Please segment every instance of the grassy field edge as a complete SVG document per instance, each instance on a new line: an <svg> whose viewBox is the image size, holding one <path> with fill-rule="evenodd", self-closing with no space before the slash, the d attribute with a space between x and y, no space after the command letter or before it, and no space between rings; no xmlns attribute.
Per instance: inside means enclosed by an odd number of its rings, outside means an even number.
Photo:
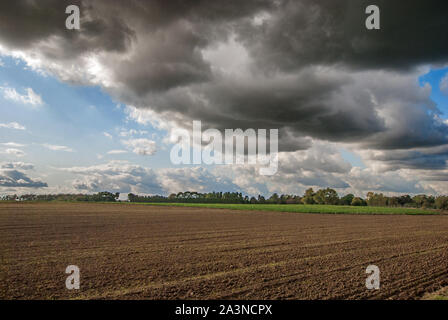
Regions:
<svg viewBox="0 0 448 320"><path fill-rule="evenodd" d="M250 211L266 211L279 212L302 213L331 214L343 214L366 215L448 215L447 211L443 211L432 209L404 208L398 207L384 207L362 206L323 205L285 204L232 204L200 203L160 203L132 202L85 202L63 201L53 201L49 202L43 201L28 201L24 202L6 201L0 201L0 203L6 204L21 203L19 204L36 203L68 203L103 204L142 205L180 207L194 207L199 208L222 209Z"/></svg>
<svg viewBox="0 0 448 320"><path fill-rule="evenodd" d="M192 207L237 210L262 211L275 211L282 212L305 213L343 214L356 214L403 215L444 215L447 214L441 211L423 209L409 208L381 207L359 207L349 206L327 205L313 205L273 204L215 204L193 203L140 203L140 204L160 206Z"/></svg>

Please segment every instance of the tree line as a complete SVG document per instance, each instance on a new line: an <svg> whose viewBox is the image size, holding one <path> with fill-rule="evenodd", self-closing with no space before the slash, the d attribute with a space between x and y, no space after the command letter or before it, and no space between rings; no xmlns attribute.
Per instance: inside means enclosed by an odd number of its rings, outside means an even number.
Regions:
<svg viewBox="0 0 448 320"><path fill-rule="evenodd" d="M176 203L222 203L245 204L315 204L336 205L359 206L402 207L437 209L448 210L448 196L416 195L387 196L381 193L368 192L365 198L357 197L352 194L348 194L340 197L334 189L329 188L321 189L314 191L313 188L308 188L302 196L297 195L285 194L280 195L275 193L269 197L265 197L261 195L249 197L238 192L215 192L203 193L187 191L185 192L173 193L168 196L158 195L138 195L131 193L128 194L128 201L147 203L153 202ZM113 202L118 201L120 193L113 193L105 191L94 194L53 194L41 195L27 194L19 196L15 195L0 196L0 200L41 201L73 201L96 202Z"/></svg>
<svg viewBox="0 0 448 320"><path fill-rule="evenodd" d="M417 195L412 197L410 195L394 196L386 196L381 193L368 192L365 198L357 197L352 194L348 194L340 197L334 189L329 188L321 189L314 191L313 188L308 188L302 196L285 194L280 195L276 193L267 198L261 195L257 197L242 196L242 193L234 192L217 192L203 193L186 191L186 192L173 193L166 197L158 195L152 196L148 196L136 195L131 193L127 196L130 202L164 202L168 203L172 202L177 203L224 203L247 204L314 204L337 205L360 206L411 207L419 208L448 209L448 196Z"/></svg>
<svg viewBox="0 0 448 320"><path fill-rule="evenodd" d="M14 194L12 195L7 195L0 197L0 200L7 201L70 201L74 201L97 202L116 202L120 194L121 193L113 193L105 191L106 192L99 192L95 194L45 194L41 195L31 194L26 194L19 196Z"/></svg>

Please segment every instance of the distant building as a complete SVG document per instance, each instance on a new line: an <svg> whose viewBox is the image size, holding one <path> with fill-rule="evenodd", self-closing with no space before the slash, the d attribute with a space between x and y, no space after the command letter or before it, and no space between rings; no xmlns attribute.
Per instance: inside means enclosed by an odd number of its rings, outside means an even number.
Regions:
<svg viewBox="0 0 448 320"><path fill-rule="evenodd" d="M122 202L129 202L128 195L127 193L120 193L119 197L115 199L117 200L115 201Z"/></svg>

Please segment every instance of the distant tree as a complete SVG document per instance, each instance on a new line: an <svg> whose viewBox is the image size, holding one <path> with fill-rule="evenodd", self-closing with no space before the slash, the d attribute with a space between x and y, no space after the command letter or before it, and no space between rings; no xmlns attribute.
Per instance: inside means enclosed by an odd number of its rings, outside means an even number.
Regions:
<svg viewBox="0 0 448 320"><path fill-rule="evenodd" d="M159 202L198 203L233 203L237 204L248 203L297 204L301 203L308 204L318 203L323 204L336 204L360 206L368 205L375 206L398 206L430 208L435 208L443 210L448 210L448 196L417 195L411 198L411 195L393 196L386 196L381 193L368 192L366 201L352 194L348 194L339 199L337 192L332 188L321 189L316 192L311 188L308 188L303 197L295 195L282 194L280 197L276 192L267 200L259 194L257 198L248 196L238 192L214 192L202 193L194 191L188 191L170 194L169 196L159 195L137 195L129 192L128 199L131 202ZM84 201L95 202L116 201L120 194L105 191L94 194L45 194L41 195L31 194L24 194L19 197L16 195L8 195L0 196L0 200L43 201Z"/></svg>
<svg viewBox="0 0 448 320"><path fill-rule="evenodd" d="M276 204L279 203L279 197L277 193L275 193L268 199L268 203Z"/></svg>
<svg viewBox="0 0 448 320"><path fill-rule="evenodd" d="M391 207L395 207L399 206L399 197L389 197L387 203L387 205Z"/></svg>
<svg viewBox="0 0 448 320"><path fill-rule="evenodd" d="M325 204L325 197L324 190L320 189L314 193L313 198L315 204Z"/></svg>
<svg viewBox="0 0 448 320"><path fill-rule="evenodd" d="M417 195L413 197L412 200L415 205L416 206L420 208L433 208L435 205L435 199L433 196L421 195Z"/></svg>
<svg viewBox="0 0 448 320"><path fill-rule="evenodd" d="M286 204L299 204L303 203L301 201L301 197L299 196L289 196L287 200L286 199Z"/></svg>
<svg viewBox="0 0 448 320"><path fill-rule="evenodd" d="M339 196L335 190L331 188L327 188L324 192L325 196L325 204L332 205L337 205L339 202Z"/></svg>
<svg viewBox="0 0 448 320"><path fill-rule="evenodd" d="M178 197L177 196L175 193L171 193L168 198L168 199L173 200L174 200Z"/></svg>
<svg viewBox="0 0 448 320"><path fill-rule="evenodd" d="M424 195L417 195L412 198L413 203L419 208L423 206L423 205L426 200L426 196Z"/></svg>
<svg viewBox="0 0 448 320"><path fill-rule="evenodd" d="M405 195L398 197L398 201L399 205L404 206L406 206L413 203L412 198L411 199L410 195Z"/></svg>
<svg viewBox="0 0 448 320"><path fill-rule="evenodd" d="M448 210L448 196L437 196L439 197L435 198L435 208L438 209L444 210Z"/></svg>
<svg viewBox="0 0 448 320"><path fill-rule="evenodd" d="M378 194L372 192L368 192L367 195L366 201L369 206L387 206L388 202L388 199L382 193Z"/></svg>
<svg viewBox="0 0 448 320"><path fill-rule="evenodd" d="M328 188L324 189L321 189L316 192L313 197L315 203L320 204L334 205L338 203L339 202L339 198L337 193L334 189Z"/></svg>
<svg viewBox="0 0 448 320"><path fill-rule="evenodd" d="M365 202L362 198L356 197L354 198L353 199L351 205L354 206L365 206L367 205L366 200Z"/></svg>
<svg viewBox="0 0 448 320"><path fill-rule="evenodd" d="M352 194L348 194L344 196L340 199L340 204L343 205L351 205L354 198L354 195Z"/></svg>
<svg viewBox="0 0 448 320"><path fill-rule="evenodd" d="M302 202L305 204L313 204L315 203L314 198L314 194L315 196L314 190L311 188L310 188L306 190L304 196L302 198Z"/></svg>

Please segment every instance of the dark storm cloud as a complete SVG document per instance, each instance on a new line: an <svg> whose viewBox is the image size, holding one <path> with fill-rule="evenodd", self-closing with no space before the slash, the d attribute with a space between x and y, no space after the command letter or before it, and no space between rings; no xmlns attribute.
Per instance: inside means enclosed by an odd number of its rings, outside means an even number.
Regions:
<svg viewBox="0 0 448 320"><path fill-rule="evenodd" d="M134 34L118 16L109 11L105 11L100 14L93 9L92 3L77 0L73 1L49 0L38 1L30 0L18 1L1 1L0 6L0 35L3 44L19 49L27 49L39 42L53 39L59 41L59 45L42 47L43 52L48 58L64 60L87 52L99 50L123 52ZM79 6L82 14L82 30L75 32L65 29L65 21L68 16L65 12L66 7L73 4Z"/></svg>
<svg viewBox="0 0 448 320"><path fill-rule="evenodd" d="M384 0L369 1L363 0L325 0L315 1L309 0L293 1L281 1L273 12L271 18L260 28L247 24L242 26L241 37L247 44L260 66L270 69L277 68L288 70L312 64L341 64L354 68L367 68L376 69L380 68L407 69L423 63L447 62L448 50L446 40L448 36L448 3L434 0L425 1L417 0L404 1ZM380 8L381 29L373 31L365 29L366 7L373 4Z"/></svg>
<svg viewBox="0 0 448 320"><path fill-rule="evenodd" d="M448 172L444 171L446 172L426 172L425 174L421 175L422 179L422 180L436 182L444 182L448 181ZM442 192L446 193L446 189Z"/></svg>
<svg viewBox="0 0 448 320"><path fill-rule="evenodd" d="M231 30L238 32L239 38L245 42L256 60L269 68L277 67L287 70L313 64L344 64L355 67L382 68L410 68L422 63L446 62L448 55L446 41L448 37L448 3L434 0L408 0L405 5L400 1L378 0L373 3L381 8L381 30L370 31L365 28L365 9L373 1L329 0L271 1L267 0L225 1L202 0L180 1L139 1L97 0L93 1L69 0L19 0L3 2L0 6L1 35L7 42L24 48L36 41L56 35L67 38L75 42L71 50L79 46L84 50L101 49L108 51L124 50L129 39L136 31L141 38L144 32L153 35L159 32L166 35L180 31L172 27L177 25L184 29L184 36L165 39L176 49L177 42L186 41L188 47L200 48L217 39L225 38ZM65 7L70 4L81 6L83 28L76 34L65 29ZM251 25L248 21L261 12L267 12L271 17L260 26ZM167 55L174 54L166 50Z"/></svg>
<svg viewBox="0 0 448 320"><path fill-rule="evenodd" d="M139 49L135 54L131 60L125 61L121 64L117 66L116 73L123 76L117 78L118 81L128 88L135 94L139 96L145 95L154 91L164 91L176 87L190 84L198 82L203 82L211 80L211 73L210 66L203 60L198 48L202 46L206 43L205 39L188 28L189 26L183 23L179 23L168 27L161 32L155 32L144 39L139 39Z"/></svg>
<svg viewBox="0 0 448 320"><path fill-rule="evenodd" d="M439 170L443 170L447 168L448 150L448 145L442 145L442 146L409 150L391 150L376 152L366 152L365 158L369 160L384 164L387 170L408 169Z"/></svg>
<svg viewBox="0 0 448 320"><path fill-rule="evenodd" d="M353 73L342 70L322 70L318 68L312 68L290 75L277 75L269 78L237 79L226 77L217 79L210 83L172 90L147 97L153 109L161 113L169 110L180 112L185 119L199 119L205 122L204 126L222 129L227 128L280 128L280 146L282 151L292 151L307 148L306 136L334 142L361 143L364 147L380 149L410 148L441 145L448 143L448 126L437 117L440 113L429 98L430 91L417 85L416 80L417 74L403 74L397 73L385 74L381 71L369 71ZM138 105L144 101L132 100Z"/></svg>
<svg viewBox="0 0 448 320"><path fill-rule="evenodd" d="M35 49L54 61L64 61L93 52L122 53L132 51L130 58L113 65L114 81L121 83L133 94L140 96L153 91L165 90L182 85L210 80L210 66L203 61L200 50L217 39L225 39L229 34L228 24L235 20L271 6L270 1L256 0L243 2L234 0L230 1L151 1L131 0L127 1L109 0L82 1L60 0L20 0L0 3L0 38L3 44L15 49L29 49L38 44ZM65 8L72 4L79 5L81 14L81 27L80 31L66 30L65 25Z"/></svg>
<svg viewBox="0 0 448 320"><path fill-rule="evenodd" d="M138 108L150 108L180 126L188 127L192 120L202 120L205 128L280 128L280 151L291 151L309 148L311 138L336 142L357 143L363 148L384 149L409 149L447 144L448 126L439 120L440 112L429 98L429 89L418 87L418 66L448 62L448 3L434 0L408 1L379 0L375 1L324 0L232 1L195 0L189 1L69 1L51 0L41 1L2 1L0 5L0 43L8 49L20 49L48 60L51 71L69 81L89 69L83 59L93 54L101 68L93 73L94 84L102 84L115 99ZM220 67L204 53L229 42L232 38L248 53L246 64L235 71ZM69 4L79 4L81 8L81 31L65 30L65 7ZM366 30L365 25L365 8L371 4L379 5L381 12L381 30ZM429 156L412 164L416 167L428 165L441 166L445 155ZM76 76L61 72L76 66ZM241 57L227 55L225 63ZM87 74L85 82L89 82L92 74Z"/></svg>
<svg viewBox="0 0 448 320"><path fill-rule="evenodd" d="M30 178L24 173L17 170L0 169L0 187L16 187L35 188L39 188L48 187L47 183L40 181L34 180Z"/></svg>

